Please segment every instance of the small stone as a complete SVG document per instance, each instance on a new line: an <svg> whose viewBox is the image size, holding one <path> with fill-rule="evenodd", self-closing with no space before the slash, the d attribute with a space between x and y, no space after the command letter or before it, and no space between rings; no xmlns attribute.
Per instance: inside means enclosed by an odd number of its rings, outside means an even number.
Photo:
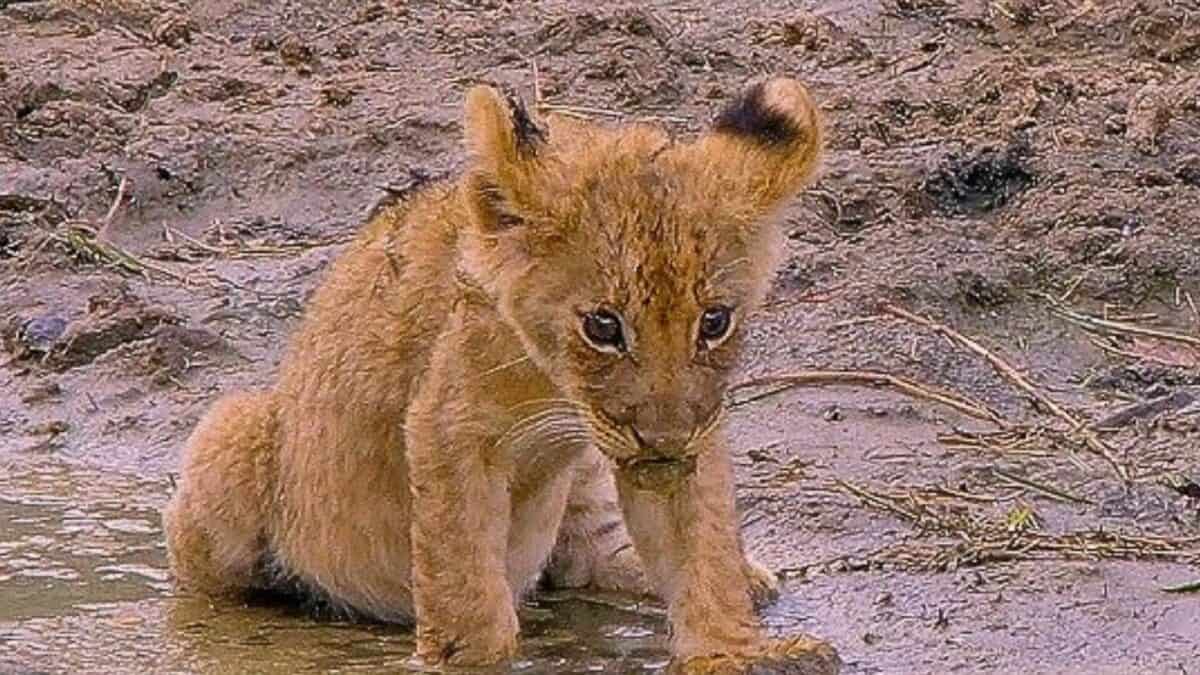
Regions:
<svg viewBox="0 0 1200 675"><path fill-rule="evenodd" d="M11 258L15 256L19 248L19 243L14 235L7 229L5 225L0 224L0 259Z"/></svg>
<svg viewBox="0 0 1200 675"><path fill-rule="evenodd" d="M27 353L44 354L49 352L53 347L55 343L64 333L67 327L67 320L57 316L46 315L28 320L21 327L18 333L18 341Z"/></svg>
<svg viewBox="0 0 1200 675"><path fill-rule="evenodd" d="M746 457L755 463L774 462L776 461L774 457L766 449L760 448L749 449Z"/></svg>

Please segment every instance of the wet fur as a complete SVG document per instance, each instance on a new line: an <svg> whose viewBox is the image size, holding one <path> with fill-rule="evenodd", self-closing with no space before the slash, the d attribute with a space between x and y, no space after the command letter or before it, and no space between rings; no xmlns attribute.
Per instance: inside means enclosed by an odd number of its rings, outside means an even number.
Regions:
<svg viewBox="0 0 1200 675"><path fill-rule="evenodd" d="M723 436L722 397L737 353L741 322L762 299L782 245L773 214L810 179L822 149L821 120L802 85L778 78L751 87L718 117L709 133L684 143L651 126L603 127L563 118L535 121L518 102L482 85L467 94L466 131L473 164L461 179L430 186L376 214L331 269L311 301L270 390L225 396L202 419L185 448L180 486L164 513L171 567L180 587L216 596L254 591L301 592L337 612L418 625L418 655L429 663L479 665L512 656L518 635L514 603L537 582L655 592L668 602L676 669L707 673L780 658L819 664L801 672L830 672L837 659L826 645L766 640L752 613L752 599L774 591L774 575L746 558L736 529L730 460ZM589 344L579 331L580 316L600 305L620 313L630 342L627 355L606 353ZM714 303L735 307L734 328L718 345L696 342L696 317ZM656 449L639 443L636 431L679 442Z"/></svg>

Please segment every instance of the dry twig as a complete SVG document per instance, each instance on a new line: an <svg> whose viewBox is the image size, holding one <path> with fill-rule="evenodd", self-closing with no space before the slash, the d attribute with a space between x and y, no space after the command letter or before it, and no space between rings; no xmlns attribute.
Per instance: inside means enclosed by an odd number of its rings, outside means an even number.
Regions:
<svg viewBox="0 0 1200 675"><path fill-rule="evenodd" d="M1066 410L1035 387L1027 378L1005 361L973 339L967 337L947 326L909 312L902 308L886 303L882 308L884 312L927 328L944 336L987 360L1003 377L1022 390L1073 428L1080 428L1084 425L1076 416Z"/></svg>
<svg viewBox="0 0 1200 675"><path fill-rule="evenodd" d="M106 243L110 242L109 232L115 217L124 199L128 182L128 177L122 177L118 187L117 194L105 216L100 226L95 233L95 237L98 241Z"/></svg>
<svg viewBox="0 0 1200 675"><path fill-rule="evenodd" d="M1000 427L1006 426L1004 419L995 411L983 404L969 399L961 395L940 390L889 374L870 371L827 371L815 370L755 378L738 384L731 388L730 394L743 390L770 387L769 391L730 404L735 407L796 387L809 386L856 385L887 386L907 395L939 403L971 417L991 422Z"/></svg>
<svg viewBox="0 0 1200 675"><path fill-rule="evenodd" d="M1109 335L1139 336L1180 343L1200 349L1200 337L1157 329L1149 328L1125 321L1118 321L1091 316L1068 308L1051 296L1040 293L1036 295L1046 300L1054 314L1089 331Z"/></svg>
<svg viewBox="0 0 1200 675"><path fill-rule="evenodd" d="M274 244L247 242L235 240L231 243L215 246L204 242L181 231L164 225L164 238L177 249L171 252L178 256L182 247L188 247L206 256L228 259L258 258L294 255L299 252L320 248L345 244L352 240L353 236L338 236L321 239L291 241Z"/></svg>
<svg viewBox="0 0 1200 675"><path fill-rule="evenodd" d="M147 277L151 271L185 284L189 283L189 277L168 268L152 263L114 244L102 239L96 230L81 222L70 222L58 232L49 233L48 238L64 247L70 254L88 261L107 266L129 273Z"/></svg>
<svg viewBox="0 0 1200 675"><path fill-rule="evenodd" d="M998 477L1008 482L1034 491L1052 499L1065 502L1090 505L1094 502L1051 485L1009 472L999 468L993 468L992 472Z"/></svg>
<svg viewBox="0 0 1200 675"><path fill-rule="evenodd" d="M1200 593L1200 580L1196 581L1162 588L1163 591L1169 593Z"/></svg>
<svg viewBox="0 0 1200 675"><path fill-rule="evenodd" d="M898 516L925 530L937 530L953 537L952 541L929 544L900 543L878 549L851 562L849 557L833 561L842 563L851 568L865 569L875 565L893 564L923 570L945 570L964 565L978 565L990 562L1041 559L1099 559L1162 560L1183 563L1200 563L1200 537L1172 538L1141 534L1131 534L1102 530L1087 530L1059 533L1046 532L1024 525L1013 528L1013 512L1001 518L985 518L920 497L913 491L901 493L838 481L837 486L866 505ZM820 565L790 570L801 573Z"/></svg>
<svg viewBox="0 0 1200 675"><path fill-rule="evenodd" d="M884 312L934 331L987 360L997 372L1015 386L1021 389L1057 417L1066 422L1072 432L1079 434L1089 448L1104 458L1114 469L1123 480L1128 480L1128 470L1118 461L1104 442L1092 431L1086 427L1086 422L1072 413L1040 391L1023 375L1004 360L974 340L965 336L949 327L890 304L885 304L881 307Z"/></svg>
<svg viewBox="0 0 1200 675"><path fill-rule="evenodd" d="M954 448L981 448L1004 454L1039 456L1048 456L1052 454L1041 448L1066 445L1063 433L1043 427L1011 427L1000 431L979 432L959 430L949 433L938 434L937 441L943 445Z"/></svg>

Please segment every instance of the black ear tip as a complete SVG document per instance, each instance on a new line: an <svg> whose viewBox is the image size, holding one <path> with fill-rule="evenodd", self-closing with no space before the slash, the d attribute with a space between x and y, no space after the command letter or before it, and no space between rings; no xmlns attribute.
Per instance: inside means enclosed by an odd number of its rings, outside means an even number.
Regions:
<svg viewBox="0 0 1200 675"><path fill-rule="evenodd" d="M467 94L467 110L474 108L495 112L486 113L485 117L493 119L502 114L502 110L506 110L508 120L511 124L515 149L521 156L530 157L535 156L538 145L546 141L547 135L538 125L530 114L521 96L505 84L486 79L478 82Z"/></svg>
<svg viewBox="0 0 1200 675"><path fill-rule="evenodd" d="M545 132L536 124L528 111L523 99L510 90L506 88L502 90L504 98L509 108L513 124L513 129L518 149L522 153L533 154L539 144L546 140Z"/></svg>
<svg viewBox="0 0 1200 675"><path fill-rule="evenodd" d="M714 129L719 132L741 137L768 146L776 146L792 144L805 137L805 131L799 119L789 112L776 92L769 91L768 86L776 83L760 82L749 88L728 105L714 122ZM800 86L789 82L788 88ZM786 85L779 83L775 90Z"/></svg>

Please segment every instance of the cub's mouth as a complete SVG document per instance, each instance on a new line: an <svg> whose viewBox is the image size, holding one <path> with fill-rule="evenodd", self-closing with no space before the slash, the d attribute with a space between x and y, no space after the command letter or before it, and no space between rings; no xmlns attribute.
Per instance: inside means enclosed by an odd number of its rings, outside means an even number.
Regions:
<svg viewBox="0 0 1200 675"><path fill-rule="evenodd" d="M620 478L640 490L656 492L672 492L696 471L696 459L693 454L677 457L652 456L648 457L632 457L617 463L617 471Z"/></svg>

